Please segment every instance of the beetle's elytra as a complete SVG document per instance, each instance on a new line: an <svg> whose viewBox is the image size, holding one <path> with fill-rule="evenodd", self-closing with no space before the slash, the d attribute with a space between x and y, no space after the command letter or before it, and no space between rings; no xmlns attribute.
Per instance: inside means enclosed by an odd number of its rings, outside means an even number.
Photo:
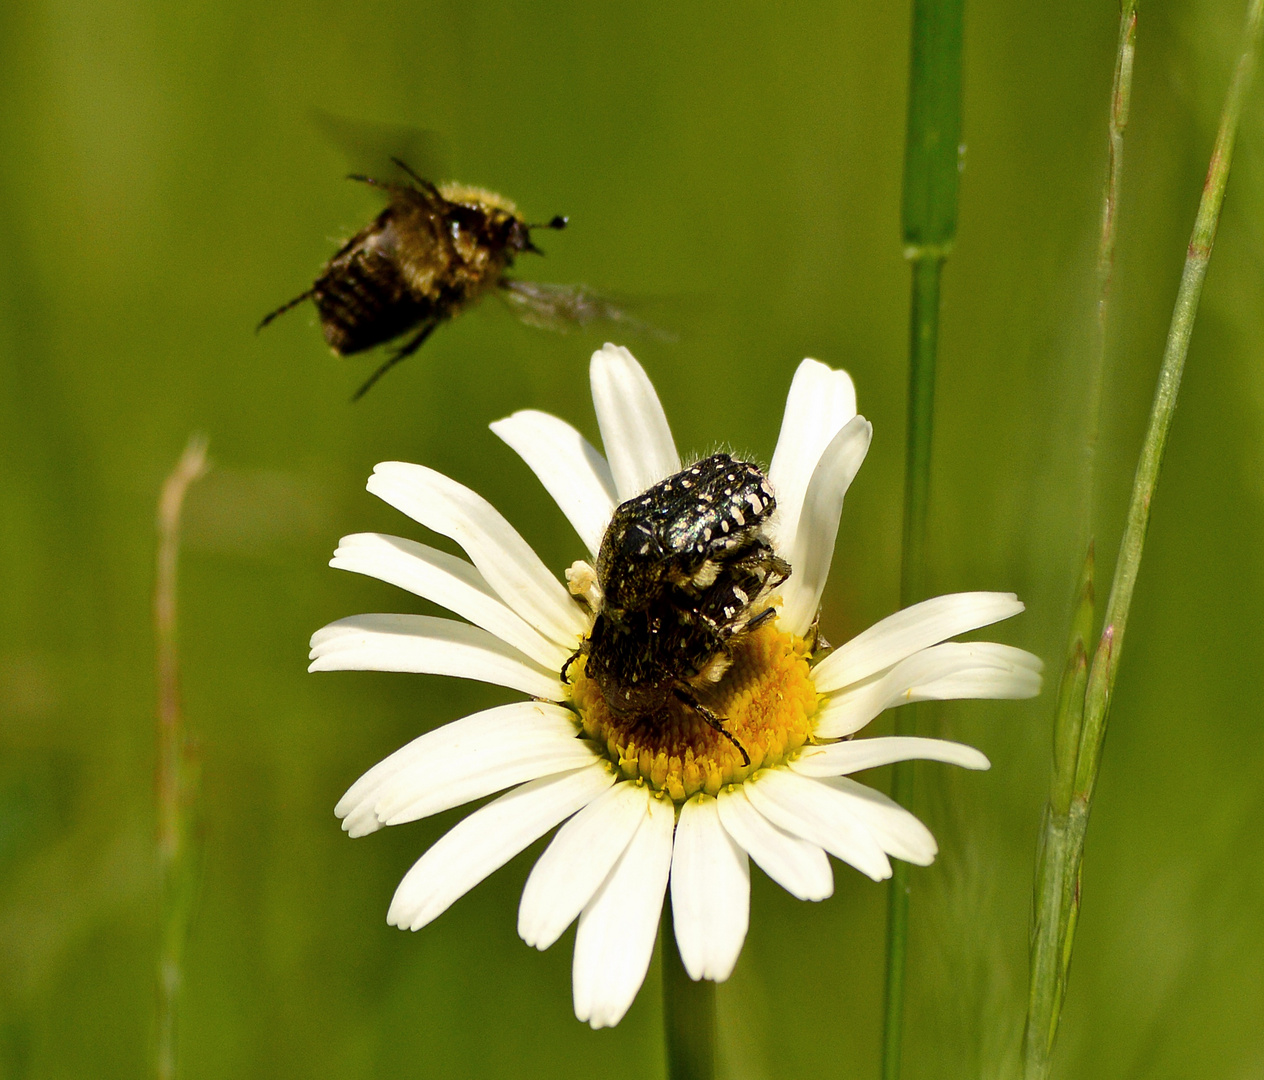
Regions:
<svg viewBox="0 0 1264 1080"><path fill-rule="evenodd" d="M700 703L696 691L719 680L730 663L732 640L769 615L771 608L760 609L761 598L788 578L792 568L774 552L763 531L777 501L761 469L721 453L703 459L616 508L598 553L596 572L602 596L591 633L579 651L587 657L585 671L596 683L613 714L650 725L673 697L691 707L702 719L731 740L749 762L745 750L723 727L723 720Z"/></svg>

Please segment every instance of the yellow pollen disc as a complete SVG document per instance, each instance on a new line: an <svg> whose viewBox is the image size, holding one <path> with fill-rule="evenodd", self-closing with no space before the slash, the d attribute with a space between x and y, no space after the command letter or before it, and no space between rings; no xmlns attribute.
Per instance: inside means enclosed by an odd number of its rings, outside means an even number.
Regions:
<svg viewBox="0 0 1264 1080"><path fill-rule="evenodd" d="M672 699L658 714L630 721L611 712L595 682L587 677L582 656L571 666L572 696L586 734L603 748L625 777L643 780L680 803L701 790L714 796L728 783L740 782L760 768L783 762L809 740L819 697L810 678L808 642L766 624L732 644L732 663L718 683L695 686L697 699L723 721L723 725L745 748L751 763L744 766L739 749L686 704Z"/></svg>

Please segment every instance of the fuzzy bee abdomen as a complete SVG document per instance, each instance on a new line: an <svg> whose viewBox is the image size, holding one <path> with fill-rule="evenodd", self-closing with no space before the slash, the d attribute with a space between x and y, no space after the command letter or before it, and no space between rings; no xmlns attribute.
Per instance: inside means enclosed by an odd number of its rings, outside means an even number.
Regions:
<svg viewBox="0 0 1264 1080"><path fill-rule="evenodd" d="M362 351L395 338L432 313L433 305L427 298L418 299L409 288L395 261L366 245L347 251L314 285L313 298L318 310L325 339L336 354L347 355Z"/></svg>

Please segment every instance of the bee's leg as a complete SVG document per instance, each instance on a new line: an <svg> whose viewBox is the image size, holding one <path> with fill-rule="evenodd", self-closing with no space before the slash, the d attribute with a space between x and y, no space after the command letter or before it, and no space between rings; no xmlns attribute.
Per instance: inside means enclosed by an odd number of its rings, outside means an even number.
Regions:
<svg viewBox="0 0 1264 1080"><path fill-rule="evenodd" d="M373 373L369 378L356 392L353 396L352 401L357 401L364 396L371 387L391 368L417 351L438 325L439 320L435 319L424 324L420 330L407 342L388 357Z"/></svg>
<svg viewBox="0 0 1264 1080"><path fill-rule="evenodd" d="M256 334L277 317L312 297L316 291L314 286L281 306L264 317L256 328Z"/></svg>
<svg viewBox="0 0 1264 1080"><path fill-rule="evenodd" d="M418 184L420 188L433 198L446 201L432 182L422 178L398 157L391 157L392 162L414 181Z"/></svg>
<svg viewBox="0 0 1264 1080"><path fill-rule="evenodd" d="M736 737L724 727L724 720L698 701L687 687L678 685L672 688L674 695L684 704L695 711L709 726L721 734L736 747L742 757L744 765L750 766L750 759L748 753Z"/></svg>
<svg viewBox="0 0 1264 1080"><path fill-rule="evenodd" d="M436 201L444 202L442 196L433 184L420 178L398 159L392 158L392 161L420 186L421 191L432 204ZM362 174L348 174L347 179L367 184L387 192L403 190L412 190L411 185L407 186L381 180Z"/></svg>

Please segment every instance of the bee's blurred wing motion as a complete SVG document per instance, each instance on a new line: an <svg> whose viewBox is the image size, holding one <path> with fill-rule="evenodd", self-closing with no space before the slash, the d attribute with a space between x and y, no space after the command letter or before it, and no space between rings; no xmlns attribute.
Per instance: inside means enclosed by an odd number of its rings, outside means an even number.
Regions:
<svg viewBox="0 0 1264 1080"><path fill-rule="evenodd" d="M446 140L438 132L409 125L372 121L343 116L313 107L310 111L312 121L330 143L344 154L350 173L391 180L406 181L406 173L399 168L398 162L407 162L409 167L424 176L440 178L448 175L450 154Z"/></svg>
<svg viewBox="0 0 1264 1080"><path fill-rule="evenodd" d="M628 330L666 340L674 340L674 336L650 325L629 313L626 307L581 285L566 285L509 279L502 279L499 294L514 314L527 325L560 333L587 327L596 323L617 324Z"/></svg>

